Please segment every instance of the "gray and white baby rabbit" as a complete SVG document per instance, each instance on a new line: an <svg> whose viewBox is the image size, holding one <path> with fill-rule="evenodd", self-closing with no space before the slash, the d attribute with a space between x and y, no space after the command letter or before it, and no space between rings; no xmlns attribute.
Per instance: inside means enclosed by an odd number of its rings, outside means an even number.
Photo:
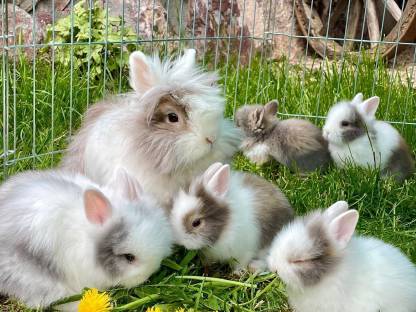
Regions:
<svg viewBox="0 0 416 312"><path fill-rule="evenodd" d="M265 267L265 257L269 246L275 234L288 222L293 219L294 213L288 201L282 192L271 183L257 176L240 172L230 171L230 166L219 163L213 163L203 175L195 179L187 192L181 190L175 199L171 213L171 222L175 239L177 243L189 249L201 249L207 262L236 260L235 271L239 272L248 267L254 271L262 271Z"/></svg>
<svg viewBox="0 0 416 312"><path fill-rule="evenodd" d="M276 116L278 105L277 100L273 100L264 106L260 105L246 105L238 109L236 116L236 125L244 130L246 137L241 146L241 148L246 156L253 162L260 165L269 160L270 156L277 160L280 163L292 169L303 173L312 171L318 168L325 168L330 161L330 156L326 142L323 138L321 129L306 120L296 119L278 120Z"/></svg>
<svg viewBox="0 0 416 312"><path fill-rule="evenodd" d="M375 114L379 105L380 98L375 96L363 101L363 97L362 93L358 93L352 101L343 101L330 108L324 128L324 136L328 142L331 155L335 163L339 167L343 167L352 162L358 166L367 167L380 167L382 174L386 176L393 175L398 181L402 181L408 177L414 172L415 168L414 160L411 154L410 149L400 134L393 126L386 122L375 119Z"/></svg>
<svg viewBox="0 0 416 312"><path fill-rule="evenodd" d="M348 210L347 202L339 201L324 211L315 211L304 217L297 218L278 233L272 244L268 258L268 266L270 270L278 273L281 278L286 284L289 301L295 312L412 312L416 311L416 268L400 250L375 238L358 236L352 237L358 220L358 212L354 210Z"/></svg>
<svg viewBox="0 0 416 312"><path fill-rule="evenodd" d="M80 293L84 287L93 287L102 289L118 285L129 287L142 283L154 272L158 269L163 258L169 255L171 248L171 228L162 208L158 207L152 200L143 195L139 184L122 169L118 169L113 179L105 187L100 187L83 176L56 171L29 171L10 178L0 187L0 293L17 298L31 308L45 307L60 298Z"/></svg>
<svg viewBox="0 0 416 312"><path fill-rule="evenodd" d="M212 163L216 161L228 162L237 150L241 140L242 133L232 122L223 117L225 101L221 89L217 84L218 76L212 72L204 72L195 63L195 50L190 49L174 61L170 60L161 61L158 57L149 57L138 51L131 54L129 59L130 73L130 83L134 91L93 105L89 110L79 132L73 137L62 163L63 168L84 174L97 183L103 183L109 179L117 166L123 166L131 174L140 181L146 193L150 193L162 204L168 207L172 198L181 187L187 187L194 176L201 174Z"/></svg>

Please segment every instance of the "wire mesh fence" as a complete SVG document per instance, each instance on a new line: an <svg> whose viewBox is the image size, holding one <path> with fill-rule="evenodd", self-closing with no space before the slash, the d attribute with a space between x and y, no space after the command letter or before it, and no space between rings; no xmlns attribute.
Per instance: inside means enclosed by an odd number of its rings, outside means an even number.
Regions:
<svg viewBox="0 0 416 312"><path fill-rule="evenodd" d="M280 116L299 116L321 120L331 102L346 96L345 85L350 93L359 92L364 85L371 94L383 91L387 102L380 117L396 123L412 135L416 129L415 96L414 92L416 53L416 0L136 0L81 1L71 0L2 0L0 24L2 137L1 156L3 174L34 166L47 166L56 161L66 146L67 140L79 125L84 111L91 104L110 93L121 93L128 90L128 76L127 61L129 53L136 49L165 56L174 55L186 47L196 48L201 63L209 69L220 71L228 104L226 113L231 117L239 105L250 102L262 102L278 96L282 106ZM312 93L305 88L313 79L316 86ZM328 74L335 79L327 86ZM290 84L300 84L296 92ZM379 87L383 83L391 88Z"/></svg>

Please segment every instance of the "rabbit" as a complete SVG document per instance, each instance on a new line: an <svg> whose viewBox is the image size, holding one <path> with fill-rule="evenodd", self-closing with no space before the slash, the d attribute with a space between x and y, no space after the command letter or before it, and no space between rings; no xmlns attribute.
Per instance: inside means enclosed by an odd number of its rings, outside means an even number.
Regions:
<svg viewBox="0 0 416 312"><path fill-rule="evenodd" d="M348 210L348 204L340 200L324 211L315 211L304 217L297 218L281 230L273 240L267 260L269 270L277 273L287 286L287 292L290 304L296 312L412 312L416 311L416 268L399 249L372 237L353 236L358 219L358 212L354 210Z"/></svg>
<svg viewBox="0 0 416 312"><path fill-rule="evenodd" d="M328 142L329 150L332 158L338 167L343 167L350 163L363 167L379 167L383 176L394 176L397 181L401 182L410 176L415 171L415 164L408 145L396 129L387 122L376 120L375 115L380 101L379 97L374 96L364 101L362 93L358 93L351 101L342 101L331 108L328 114L323 130L324 137Z"/></svg>
<svg viewBox="0 0 416 312"><path fill-rule="evenodd" d="M306 173L314 170L318 168L326 168L330 161L330 155L328 150L327 143L323 138L321 129L320 129L308 121L299 119L294 119L280 120L275 117L279 105L276 99L264 105L245 105L238 109L236 113L236 125L242 129L246 136L241 145L241 148L245 155L253 162L260 165L266 162L272 157L282 164L288 167L292 170L297 170L301 173Z"/></svg>
<svg viewBox="0 0 416 312"><path fill-rule="evenodd" d="M229 162L237 150L243 134L232 122L223 117L225 101L220 88L216 83L218 79L216 73L202 71L195 63L195 49L187 49L183 55L174 61L168 60L162 61L157 57L149 57L138 51L132 53L129 58L130 74L130 84L134 91L93 105L88 111L81 128L72 140L61 164L61 168L84 174L99 184L108 180L116 166L120 165L141 182L144 190L158 200L165 208L169 208L173 197L181 187L187 187L194 176L200 174L212 163L216 161Z"/></svg>
<svg viewBox="0 0 416 312"><path fill-rule="evenodd" d="M267 253L267 249L276 233L288 222L293 219L294 213L285 195L271 183L253 174L231 171L229 165L217 162L213 164L200 176L195 178L191 184L188 192L180 190L174 200L170 217L174 236L174 241L188 249L203 250L204 263L237 261L233 265L234 273L241 274L247 267L250 271L259 272L266 268L265 257Z"/></svg>
<svg viewBox="0 0 416 312"><path fill-rule="evenodd" d="M86 287L102 289L118 285L132 287L145 281L158 269L162 260L170 254L172 243L170 223L163 210L149 196L144 195L138 182L127 174L124 169L118 168L107 185L101 187L80 174L58 171L28 171L9 178L0 188L0 293L17 298L31 308L46 307L58 299L79 293Z"/></svg>

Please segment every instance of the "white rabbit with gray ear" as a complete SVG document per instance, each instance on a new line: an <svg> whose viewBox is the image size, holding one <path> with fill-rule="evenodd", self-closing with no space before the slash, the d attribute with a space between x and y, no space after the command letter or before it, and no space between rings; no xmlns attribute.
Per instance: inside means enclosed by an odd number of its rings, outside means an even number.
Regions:
<svg viewBox="0 0 416 312"><path fill-rule="evenodd" d="M261 271L265 269L265 255L274 236L286 223L293 219L294 212L284 194L273 184L257 176L240 172L230 171L230 166L215 162L207 169L203 175L194 179L188 191L180 191L174 201L170 217L175 240L179 244L189 249L201 249L206 258L205 262L227 262L231 260L238 261L234 265L235 271L239 273L248 267L253 271Z"/></svg>
<svg viewBox="0 0 416 312"><path fill-rule="evenodd" d="M348 210L348 204L340 200L324 211L315 211L304 217L299 217L285 227L275 238L271 246L269 255L267 259L269 270L277 273L286 284L289 301L295 312L412 312L416 311L416 267L399 249L374 238L353 235L358 219L358 212L354 210Z"/></svg>
<svg viewBox="0 0 416 312"><path fill-rule="evenodd" d="M238 109L236 116L236 125L244 131L246 137L242 143L241 148L246 156L252 161L260 165L268 161L271 157L275 159L280 163L292 169L305 173L320 168L326 168L330 161L330 157L326 142L323 138L321 129L306 120L296 119L278 120L276 116L278 105L277 99L263 105L246 105Z"/></svg>
<svg viewBox="0 0 416 312"><path fill-rule="evenodd" d="M189 49L174 61L168 60L162 61L157 57L149 57L138 51L132 53L129 60L130 70L130 83L134 91L96 104L89 109L79 132L73 137L62 163L63 168L82 173L98 183L103 183L109 179L117 166L124 166L126 170L140 181L146 193L150 193L162 204L167 207L179 188L188 186L193 177L201 173L212 163L216 161L228 162L240 145L241 133L229 120L223 118L225 100L217 83L218 77L214 72L203 72L195 63L195 50Z"/></svg>
<svg viewBox="0 0 416 312"><path fill-rule="evenodd" d="M362 93L358 93L352 101L343 101L338 103L330 109L325 125L323 129L325 137L329 144L329 149L333 160L338 167L343 167L351 163L363 167L379 167L383 175L388 176L393 175L398 181L402 181L411 175L415 170L414 160L411 154L410 149L403 138L397 130L387 122L376 120L375 116L380 100L376 95L364 101Z"/></svg>
<svg viewBox="0 0 416 312"><path fill-rule="evenodd" d="M158 269L163 258L170 254L171 246L171 228L163 209L142 193L140 185L122 169L117 169L113 179L107 185L100 187L82 175L57 171L29 171L10 178L0 187L0 293L17 298L31 308L45 307L55 301L64 297L80 293L84 287L103 289L118 285L131 287L144 282Z"/></svg>

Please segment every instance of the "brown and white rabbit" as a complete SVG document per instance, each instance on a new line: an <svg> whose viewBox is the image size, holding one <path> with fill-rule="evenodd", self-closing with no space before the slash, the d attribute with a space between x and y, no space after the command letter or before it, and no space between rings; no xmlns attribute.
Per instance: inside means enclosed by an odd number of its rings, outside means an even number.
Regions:
<svg viewBox="0 0 416 312"><path fill-rule="evenodd" d="M275 116L277 112L278 104L277 100L273 100L264 106L260 105L246 105L237 110L236 117L236 125L242 129L246 136L241 146L244 153L251 161L260 165L269 160L270 156L277 160L280 163L290 168L304 172L312 171L318 168L325 168L330 161L330 157L326 142L323 138L321 129L306 120L296 119L279 120Z"/></svg>
<svg viewBox="0 0 416 312"><path fill-rule="evenodd" d="M123 169L119 168L112 179L102 187L79 174L53 170L24 172L10 178L0 186L0 293L17 298L31 308L45 307L59 299L80 293L86 286L103 289L119 285L132 287L144 282L159 268L162 260L171 253L172 235L170 224L162 208L150 198L144 195L138 182L127 174ZM65 310L76 308L65 306Z"/></svg>
<svg viewBox="0 0 416 312"><path fill-rule="evenodd" d="M195 50L190 49L185 51L184 55L173 61L169 60L162 61L157 57L151 58L137 51L130 55L130 83L135 92L122 95L93 105L89 110L79 132L73 137L62 163L63 168L83 173L98 183L105 183L118 165L123 166L131 174L140 181L146 193L150 193L166 207L180 187L187 187L194 176L200 174L212 163L216 161L226 162L231 159L241 141L241 132L228 120L224 119L224 98L220 88L217 84L218 76L212 72L203 72L195 63Z"/></svg>
<svg viewBox="0 0 416 312"><path fill-rule="evenodd" d="M412 312L416 311L416 268L399 249L372 237L353 236L358 219L358 212L354 210L348 210L348 204L340 200L324 211L315 211L304 217L297 218L281 230L273 241L267 261L269 270L276 272L286 284L289 301L295 312Z"/></svg>
<svg viewBox="0 0 416 312"><path fill-rule="evenodd" d="M214 162L202 176L198 177L192 182L189 191L180 191L175 199L170 217L175 241L189 249L201 249L206 258L207 262L236 260L237 264L234 267L237 272L250 266L251 270L260 271L265 268L265 258L269 246L275 234L288 222L293 219L294 213L284 194L273 184L257 176L241 172L231 171L229 166Z"/></svg>
<svg viewBox="0 0 416 312"><path fill-rule="evenodd" d="M335 163L339 167L343 167L350 163L365 167L380 167L382 174L386 176L393 175L398 181L402 181L413 173L415 169L414 159L411 154L410 149L401 135L393 126L386 122L375 119L375 114L379 105L380 97L374 96L364 101L362 93L358 93L352 101L343 101L330 108L324 128L324 136L328 142L331 155Z"/></svg>

